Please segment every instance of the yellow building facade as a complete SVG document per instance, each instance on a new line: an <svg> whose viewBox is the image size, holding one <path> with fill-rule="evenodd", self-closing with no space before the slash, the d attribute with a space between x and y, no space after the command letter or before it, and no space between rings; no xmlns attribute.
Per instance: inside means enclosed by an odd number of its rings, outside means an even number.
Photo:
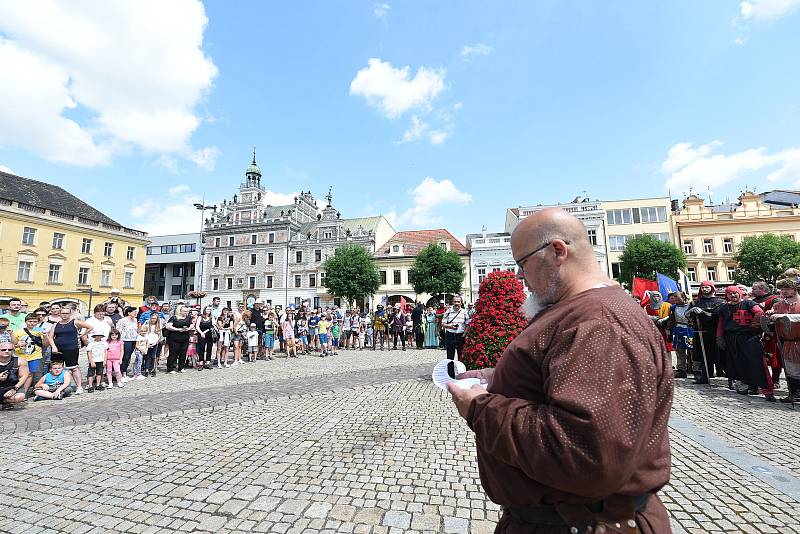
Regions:
<svg viewBox="0 0 800 534"><path fill-rule="evenodd" d="M683 250L687 258L687 274L692 282L708 281L730 283L735 282L736 263L733 258L743 238L765 234L790 235L794 239L800 239L800 210L796 204L783 206L766 204L758 194L747 191L738 197L738 204L707 206L702 198L692 194L684 200L682 208L672 215L673 232L675 244Z"/></svg>
<svg viewBox="0 0 800 534"><path fill-rule="evenodd" d="M638 235L649 234L662 241L669 242L673 241L671 220L671 197L654 197L650 198L601 201L601 206L605 213L605 236L607 249L608 271L613 278L618 278L620 271L620 259L627 241Z"/></svg>
<svg viewBox="0 0 800 534"><path fill-rule="evenodd" d="M27 302L31 311L42 301L59 302L76 302L83 313L88 312L91 289L93 305L107 299L112 288L118 288L126 301L136 305L142 301L147 239L147 234L121 225L57 186L0 172L0 306L5 307L10 297L17 297Z"/></svg>
<svg viewBox="0 0 800 534"><path fill-rule="evenodd" d="M427 294L416 294L409 280L409 273L420 251L433 242L448 251L455 251L461 259L465 274L460 293L466 303L474 302L472 291L471 273L468 249L446 229L436 230L426 230L398 232L390 239L376 250L374 257L380 273L381 282L375 297L376 304L384 301L388 304L398 303L402 296L409 303L417 301L428 304L434 296Z"/></svg>

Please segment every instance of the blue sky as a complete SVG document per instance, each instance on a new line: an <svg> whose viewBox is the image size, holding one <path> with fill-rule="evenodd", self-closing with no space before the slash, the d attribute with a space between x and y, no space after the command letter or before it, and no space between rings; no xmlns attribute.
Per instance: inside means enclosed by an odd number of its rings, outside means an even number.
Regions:
<svg viewBox="0 0 800 534"><path fill-rule="evenodd" d="M502 227L507 206L565 202L580 194L602 199L655 196L712 190L715 201L735 197L746 184L759 190L798 186L800 175L800 74L794 58L800 57L800 0L599 3L574 1L500 2L236 2L179 0L99 7L91 2L0 3L0 66L11 81L0 89L0 164L20 175L60 184L122 223L156 233L193 230L199 225L190 203L203 197L212 202L233 196L256 144L264 182L276 203L309 188L320 198L333 185L335 206L347 217L386 213L399 229L446 227L458 235Z"/></svg>

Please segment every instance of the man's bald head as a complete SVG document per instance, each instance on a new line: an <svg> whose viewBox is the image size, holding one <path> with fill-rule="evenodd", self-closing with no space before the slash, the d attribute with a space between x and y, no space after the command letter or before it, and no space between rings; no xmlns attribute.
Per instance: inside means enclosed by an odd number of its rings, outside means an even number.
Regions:
<svg viewBox="0 0 800 534"><path fill-rule="evenodd" d="M539 211L523 220L515 229L511 237L512 254L518 265L518 277L524 280L530 294L523 308L526 316L530 318L534 316L541 310L561 300L602 283L606 283L607 279L599 269L586 229L580 220L561 209L553 208Z"/></svg>
<svg viewBox="0 0 800 534"><path fill-rule="evenodd" d="M527 253L526 250L534 250L545 243L558 239L562 240L570 245L571 251L576 260L594 262L594 256L585 226L579 219L564 210L557 208L549 208L538 212L526 218L517 226L512 234L511 241L512 249L519 249L519 254L515 253L514 257L520 257Z"/></svg>

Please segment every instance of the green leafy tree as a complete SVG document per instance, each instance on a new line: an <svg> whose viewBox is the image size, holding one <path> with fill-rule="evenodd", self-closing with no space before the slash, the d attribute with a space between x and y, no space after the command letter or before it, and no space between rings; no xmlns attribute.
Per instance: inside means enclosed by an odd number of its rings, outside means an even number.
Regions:
<svg viewBox="0 0 800 534"><path fill-rule="evenodd" d="M620 260L620 282L631 285L634 277L642 277L654 280L657 272L678 280L678 271L686 268L686 259L684 253L672 243L662 241L651 235L644 234L628 240Z"/></svg>
<svg viewBox="0 0 800 534"><path fill-rule="evenodd" d="M800 267L800 245L789 236L769 234L744 238L738 247L737 252L734 258L738 263L735 278L737 282L749 285L758 280L764 280L772 286L786 269Z"/></svg>
<svg viewBox="0 0 800 534"><path fill-rule="evenodd" d="M461 257L454 251L447 251L435 243L431 243L419 253L409 273L409 280L416 293L427 293L435 296L450 293L456 294L460 293L465 272Z"/></svg>
<svg viewBox="0 0 800 534"><path fill-rule="evenodd" d="M380 283L380 277L378 268L368 250L361 245L349 244L340 247L335 251L334 255L325 261L324 266L326 274L325 283L328 293L335 297L344 298L351 304L357 301L362 301L376 292Z"/></svg>

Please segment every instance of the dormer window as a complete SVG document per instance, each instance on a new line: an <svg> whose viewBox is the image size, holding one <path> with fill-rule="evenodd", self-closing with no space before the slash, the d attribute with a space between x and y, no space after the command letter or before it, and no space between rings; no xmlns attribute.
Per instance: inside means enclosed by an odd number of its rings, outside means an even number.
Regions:
<svg viewBox="0 0 800 534"><path fill-rule="evenodd" d="M394 253L399 253L400 251L400 246L398 245L393 245L391 251Z"/></svg>
<svg viewBox="0 0 800 534"><path fill-rule="evenodd" d="M440 241L439 245L443 250L448 251L449 249L449 243L445 241L441 242Z"/></svg>

